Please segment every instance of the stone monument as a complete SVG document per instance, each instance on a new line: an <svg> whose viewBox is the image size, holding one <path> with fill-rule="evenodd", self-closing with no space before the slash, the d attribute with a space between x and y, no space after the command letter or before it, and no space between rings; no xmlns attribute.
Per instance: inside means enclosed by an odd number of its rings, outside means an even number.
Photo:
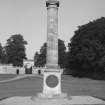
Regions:
<svg viewBox="0 0 105 105"><path fill-rule="evenodd" d="M47 49L46 68L44 72L43 88L43 95L50 97L53 97L55 95L60 95L61 93L61 71L58 65L58 15L59 1L57 0L48 0L46 1L47 13Z"/></svg>
<svg viewBox="0 0 105 105"><path fill-rule="evenodd" d="M38 94L37 96L31 96L23 97L17 96L8 98L0 102L0 105L105 105L105 101L101 100L102 99L95 98L91 96L70 96L70 97L65 94L62 94L61 89L61 71L58 65L58 13L59 1L57 0L48 0L46 1L47 13L47 60L46 67L44 71L43 82L43 92Z"/></svg>
<svg viewBox="0 0 105 105"><path fill-rule="evenodd" d="M48 0L46 1L47 13L47 53L46 62L47 60L46 65L46 69L44 71L43 87L43 93L39 94L39 96L47 98L52 98L56 96L63 96L65 95L61 93L61 71L58 65L58 15L59 1L57 0Z"/></svg>

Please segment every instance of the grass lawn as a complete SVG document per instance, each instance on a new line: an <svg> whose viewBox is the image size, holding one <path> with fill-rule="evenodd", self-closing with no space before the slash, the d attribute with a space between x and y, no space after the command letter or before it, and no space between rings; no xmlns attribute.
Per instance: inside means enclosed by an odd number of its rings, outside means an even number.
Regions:
<svg viewBox="0 0 105 105"><path fill-rule="evenodd" d="M5 80L12 78L16 76L16 74L0 74L0 81Z"/></svg>
<svg viewBox="0 0 105 105"><path fill-rule="evenodd" d="M74 78L70 76L62 76L62 91L69 94L70 95L87 95L94 96L100 98L105 99L105 81L101 81L82 78ZM42 78L38 77L29 77L22 79L9 82L4 83L0 83L0 98L15 96L29 96L36 95L36 93L41 92L42 92L42 88L43 84Z"/></svg>

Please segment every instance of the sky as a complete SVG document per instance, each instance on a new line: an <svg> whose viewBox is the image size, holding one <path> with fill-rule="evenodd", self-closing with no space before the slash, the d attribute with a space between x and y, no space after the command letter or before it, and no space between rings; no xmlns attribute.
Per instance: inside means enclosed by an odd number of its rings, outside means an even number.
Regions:
<svg viewBox="0 0 105 105"><path fill-rule="evenodd" d="M21 34L28 43L28 45L26 45L26 54L28 58L29 59L33 59L35 52L40 50L40 49L44 42L46 42L47 36L47 10L45 4L45 0L0 0L0 43L2 43L3 47L6 43L6 41L11 35L20 34ZM88 22L101 17L105 17L105 0L60 0L60 6L58 12L59 12L58 17L59 21L58 26L59 38L65 41L66 47L67 45L67 43L70 42L70 38L74 35L74 31L77 30L78 26L88 23Z"/></svg>

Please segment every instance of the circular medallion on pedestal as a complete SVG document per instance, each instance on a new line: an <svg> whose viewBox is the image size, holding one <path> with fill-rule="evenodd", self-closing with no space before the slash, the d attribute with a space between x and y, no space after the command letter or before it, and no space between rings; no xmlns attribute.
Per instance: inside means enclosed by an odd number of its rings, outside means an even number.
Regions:
<svg viewBox="0 0 105 105"><path fill-rule="evenodd" d="M53 75L49 75L46 79L46 85L47 83L48 87L53 88L57 86L59 81L58 80L57 76Z"/></svg>

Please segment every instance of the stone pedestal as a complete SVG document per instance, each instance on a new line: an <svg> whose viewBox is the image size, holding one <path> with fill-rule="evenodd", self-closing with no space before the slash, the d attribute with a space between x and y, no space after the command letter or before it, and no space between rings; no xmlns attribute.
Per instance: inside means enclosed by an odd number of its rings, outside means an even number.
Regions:
<svg viewBox="0 0 105 105"><path fill-rule="evenodd" d="M61 72L58 70L57 69L56 71L52 69L50 70L46 71L48 70L44 71L44 75L43 88L43 94L53 95L60 94L61 94Z"/></svg>
<svg viewBox="0 0 105 105"><path fill-rule="evenodd" d="M61 69L56 69L58 70L52 69L48 70L50 69L47 70L47 68L44 72L43 77L43 92L42 93L38 93L37 96L37 97L41 99L45 99L50 98L50 99L57 98L55 99L59 98L63 98L67 97L67 94L62 93L61 88L61 72L62 74Z"/></svg>

